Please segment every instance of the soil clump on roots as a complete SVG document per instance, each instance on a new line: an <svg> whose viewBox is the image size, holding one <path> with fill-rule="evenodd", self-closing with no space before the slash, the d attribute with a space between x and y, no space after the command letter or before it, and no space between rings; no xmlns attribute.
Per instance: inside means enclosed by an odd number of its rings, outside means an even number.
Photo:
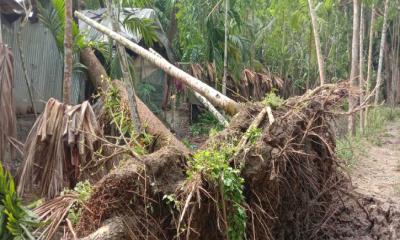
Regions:
<svg viewBox="0 0 400 240"><path fill-rule="evenodd" d="M348 95L346 84L323 86L298 97L279 103L268 102L247 104L232 120L229 127L209 139L200 151L191 156L177 149L165 148L139 159L129 159L97 183L93 194L83 210L81 219L77 226L78 235L85 237L114 218L122 219L126 229L121 236L134 239L223 239L227 236L231 239L242 239L246 234L249 239L314 239L321 235L325 223L331 220L334 215L332 207L339 188L348 182L341 171L335 155L335 138L330 123L337 108Z"/></svg>

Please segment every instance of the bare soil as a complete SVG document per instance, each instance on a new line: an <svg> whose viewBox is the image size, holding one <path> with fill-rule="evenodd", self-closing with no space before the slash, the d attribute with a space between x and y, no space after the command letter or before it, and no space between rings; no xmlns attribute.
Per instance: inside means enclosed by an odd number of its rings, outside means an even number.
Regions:
<svg viewBox="0 0 400 240"><path fill-rule="evenodd" d="M325 238L332 239L374 239L391 240L400 239L400 131L400 120L392 123L388 124L385 131L378 137L369 139L363 143L365 151L361 153L359 158L351 174L354 189L348 193L338 197L336 208L332 210L333 213L332 218L325 227Z"/></svg>
<svg viewBox="0 0 400 240"><path fill-rule="evenodd" d="M357 192L369 195L382 201L391 201L396 203L400 203L400 124L399 120L388 125L386 131L376 138L366 142L364 148L366 152L361 154L352 175L354 185Z"/></svg>

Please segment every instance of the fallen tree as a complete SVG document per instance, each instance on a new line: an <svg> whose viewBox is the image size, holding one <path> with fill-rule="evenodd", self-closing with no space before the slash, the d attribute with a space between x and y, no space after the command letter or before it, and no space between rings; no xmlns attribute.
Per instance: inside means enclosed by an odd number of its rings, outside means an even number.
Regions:
<svg viewBox="0 0 400 240"><path fill-rule="evenodd" d="M197 92L206 98L214 105L222 108L229 114L233 115L238 112L240 106L236 102L222 94L216 90L170 63L165 59L149 51L134 43L117 33L113 31L80 13L81 12L76 11L75 16L97 30L105 34L109 37L115 40L120 44L138 54L150 62L159 67L163 70L168 74L189 86L193 90Z"/></svg>
<svg viewBox="0 0 400 240"><path fill-rule="evenodd" d="M80 237L88 236L106 224L110 226L116 217L125 222L124 238L143 239L241 239L245 235L252 239L306 239L313 238L332 214L330 207L338 186L346 180L340 173L335 155L335 138L329 123L332 117L331 110L339 105L348 95L346 84L322 86L299 97L292 98L280 104L273 102L256 103L247 105L233 118L228 128L210 139L205 146L192 157L177 149L164 148L152 154L138 158L134 158L112 172L97 183L93 194L87 203L77 227L77 232ZM258 115L254 124L251 119ZM267 105L273 110L269 111Z"/></svg>
<svg viewBox="0 0 400 240"><path fill-rule="evenodd" d="M188 152L189 151L184 144L175 137L170 131L154 114L141 100L141 99L136 96L136 101L139 118L141 123L146 126L146 131L150 134L156 137L161 141L160 145L165 146L169 145L177 147L184 151ZM108 75L101 63L93 52L90 48L86 48L81 51L81 58L82 62L87 68L88 73L90 81L95 87L99 88L101 92L107 92L109 87L110 87L107 80ZM121 105L128 105L129 100L127 90L123 83L119 81L113 81L120 92L121 101L122 99Z"/></svg>

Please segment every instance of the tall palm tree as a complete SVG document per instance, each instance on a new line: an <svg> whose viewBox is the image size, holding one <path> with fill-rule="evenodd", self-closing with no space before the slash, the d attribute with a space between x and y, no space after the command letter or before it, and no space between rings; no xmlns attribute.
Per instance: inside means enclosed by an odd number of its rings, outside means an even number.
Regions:
<svg viewBox="0 0 400 240"><path fill-rule="evenodd" d="M72 23L73 20L72 15L72 0L65 0L65 15L64 38L64 70L63 93L63 100L65 104L70 104L71 100L70 98L71 92L72 72L73 66L73 46Z"/></svg>

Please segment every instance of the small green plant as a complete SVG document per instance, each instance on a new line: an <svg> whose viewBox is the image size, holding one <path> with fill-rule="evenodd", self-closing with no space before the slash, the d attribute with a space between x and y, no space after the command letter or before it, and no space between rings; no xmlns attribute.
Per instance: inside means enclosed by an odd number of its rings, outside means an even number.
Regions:
<svg viewBox="0 0 400 240"><path fill-rule="evenodd" d="M251 128L246 132L246 136L247 136L250 143L253 144L255 143L262 134L262 129L258 128Z"/></svg>
<svg viewBox="0 0 400 240"><path fill-rule="evenodd" d="M244 200L243 189L244 179L240 175L240 170L232 168L229 164L229 160L236 151L236 147L233 145L225 145L215 149L198 151L194 156L191 162L191 167L188 173L189 178L191 178L200 172L208 176L209 180L220 187L220 193L222 196L224 203L220 203L220 207L229 206L229 211L227 211L227 216L228 230L227 228L228 239L238 240L244 238L245 234L247 215L246 217L246 212L243 206Z"/></svg>
<svg viewBox="0 0 400 240"><path fill-rule="evenodd" d="M123 105L120 97L118 89L113 85L109 78L104 81L108 81L110 86L107 91L103 94L105 101L104 105L106 112L111 120L111 124L117 128L121 132L121 137L117 141L117 145L120 141L128 139L124 137L130 137L132 148L138 154L142 155L147 153L146 149L153 143L154 138L144 130L138 134L135 130L135 124L130 116L128 106ZM126 144L131 144L127 142Z"/></svg>
<svg viewBox="0 0 400 240"><path fill-rule="evenodd" d="M64 190L62 194L73 193L77 194L77 202L69 209L67 218L71 221L72 224L77 224L81 216L83 204L89 199L93 191L93 188L89 181L85 180L87 181L81 182L80 182L75 186L74 190Z"/></svg>
<svg viewBox="0 0 400 240"><path fill-rule="evenodd" d="M195 136L202 135L208 135L210 132L212 128L216 131L220 131L224 128L223 127L218 121L212 114L212 113L207 111L201 114L198 121L192 125L189 129L191 133Z"/></svg>
<svg viewBox="0 0 400 240"><path fill-rule="evenodd" d="M268 93L267 94L263 101L264 104L269 106L274 109L278 108L279 107L283 104L284 100L279 96L274 92L276 91L272 91Z"/></svg>
<svg viewBox="0 0 400 240"><path fill-rule="evenodd" d="M4 170L0 163L0 239L5 240L22 239L35 239L32 233L32 230L40 225L40 223L37 218L32 212L22 205L21 200L17 195L15 190L15 186L14 181L10 173Z"/></svg>

